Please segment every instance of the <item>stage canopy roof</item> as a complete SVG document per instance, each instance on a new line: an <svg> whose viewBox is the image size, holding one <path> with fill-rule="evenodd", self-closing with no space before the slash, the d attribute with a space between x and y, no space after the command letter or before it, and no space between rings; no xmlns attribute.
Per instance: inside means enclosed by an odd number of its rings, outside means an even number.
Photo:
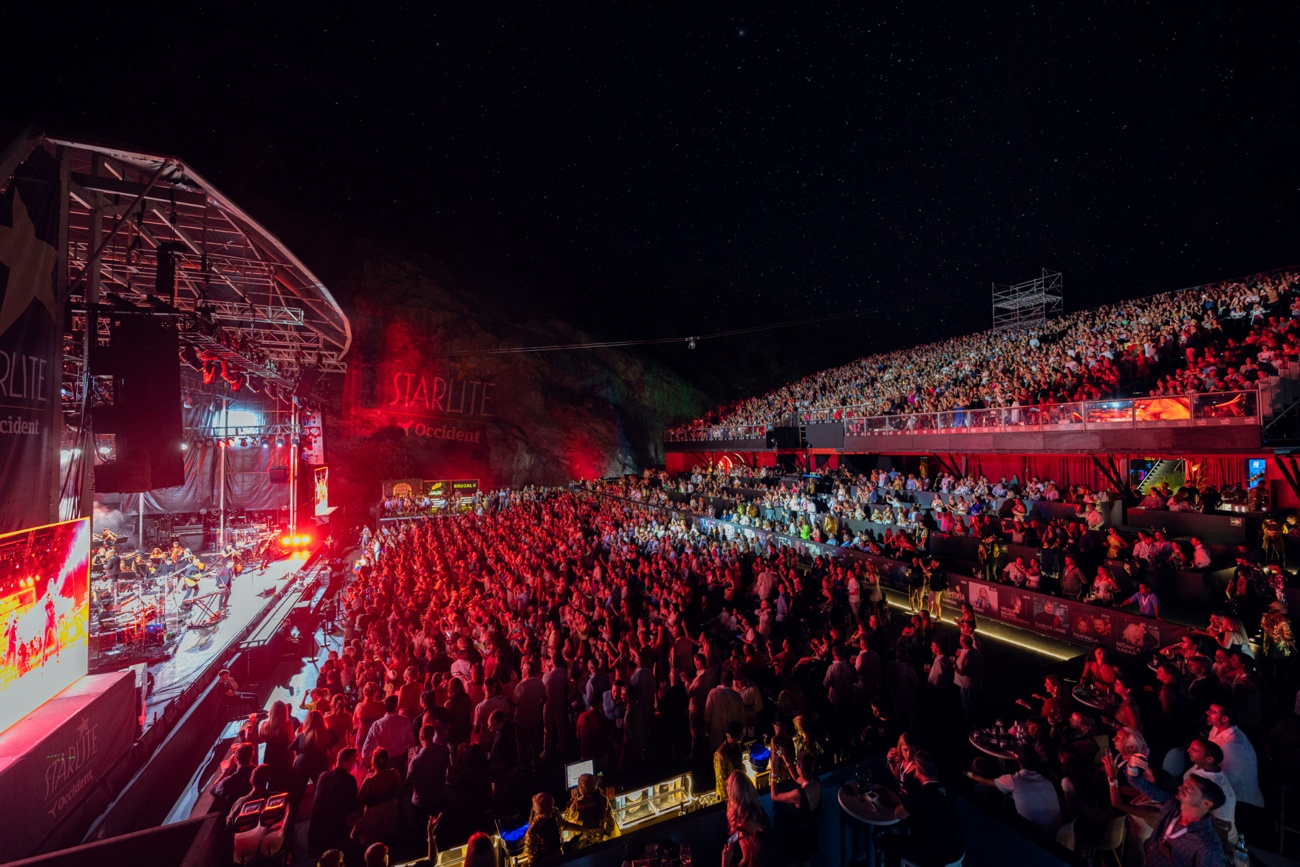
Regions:
<svg viewBox="0 0 1300 867"><path fill-rule="evenodd" d="M279 240L181 159L125 147L105 145L28 130L0 154L0 184L7 184L15 168L37 147L68 156L68 278L74 322L89 308L148 310L178 316L182 346L193 355L223 360L248 374L296 392L320 375L344 370L343 359L352 341L348 317L318 278ZM174 264L174 280L157 281L159 265L167 269L167 260Z"/></svg>

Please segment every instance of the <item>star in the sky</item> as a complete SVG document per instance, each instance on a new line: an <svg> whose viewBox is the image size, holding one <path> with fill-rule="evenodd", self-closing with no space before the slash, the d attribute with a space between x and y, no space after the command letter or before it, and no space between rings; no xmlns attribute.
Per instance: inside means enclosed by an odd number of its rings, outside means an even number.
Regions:
<svg viewBox="0 0 1300 867"><path fill-rule="evenodd" d="M0 262L8 267L9 273L0 314L0 335L4 334L9 328L28 308L33 300L39 301L55 320L57 307L54 295L53 269L58 259L57 249L37 237L26 206L18 190L14 190L12 227L0 226Z"/></svg>

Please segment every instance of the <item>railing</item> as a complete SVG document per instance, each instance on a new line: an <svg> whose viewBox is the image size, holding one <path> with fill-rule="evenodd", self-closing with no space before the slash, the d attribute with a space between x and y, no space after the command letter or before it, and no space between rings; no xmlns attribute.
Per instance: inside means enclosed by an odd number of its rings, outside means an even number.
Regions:
<svg viewBox="0 0 1300 867"><path fill-rule="evenodd" d="M845 407L800 414L798 422L804 424L843 424L846 437L935 433L940 434L1050 430L1104 430L1161 427L1194 427L1240 424L1261 425L1261 402L1258 390L1252 390L1173 396L1161 396L1041 405L894 415L855 417L858 407ZM723 425L677 433L667 441L703 441L742 438L725 435L719 432L753 429L760 432L752 436L761 437L767 426L727 426Z"/></svg>
<svg viewBox="0 0 1300 867"><path fill-rule="evenodd" d="M670 430L664 435L667 442L700 442L730 440L764 439L769 426L764 425L722 425L693 428L689 430Z"/></svg>

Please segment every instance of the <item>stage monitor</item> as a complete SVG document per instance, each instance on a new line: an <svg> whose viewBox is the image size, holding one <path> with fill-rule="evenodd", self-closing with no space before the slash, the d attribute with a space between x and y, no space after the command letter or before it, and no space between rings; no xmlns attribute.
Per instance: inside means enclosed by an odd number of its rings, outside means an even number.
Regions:
<svg viewBox="0 0 1300 867"><path fill-rule="evenodd" d="M89 518L0 535L0 731L5 730L88 673L88 645L89 579L91 536Z"/></svg>
<svg viewBox="0 0 1300 867"><path fill-rule="evenodd" d="M579 778L582 774L594 774L594 760L586 760L565 765L566 788L571 789L576 788L578 784Z"/></svg>

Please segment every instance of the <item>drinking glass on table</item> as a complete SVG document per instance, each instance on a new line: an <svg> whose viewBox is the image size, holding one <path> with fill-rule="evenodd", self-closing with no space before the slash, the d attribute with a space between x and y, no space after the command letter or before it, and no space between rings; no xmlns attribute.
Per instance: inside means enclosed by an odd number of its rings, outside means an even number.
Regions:
<svg viewBox="0 0 1300 867"><path fill-rule="evenodd" d="M690 845L687 843L682 843L679 848L679 860L682 866L683 867L690 867L692 860L692 855Z"/></svg>

